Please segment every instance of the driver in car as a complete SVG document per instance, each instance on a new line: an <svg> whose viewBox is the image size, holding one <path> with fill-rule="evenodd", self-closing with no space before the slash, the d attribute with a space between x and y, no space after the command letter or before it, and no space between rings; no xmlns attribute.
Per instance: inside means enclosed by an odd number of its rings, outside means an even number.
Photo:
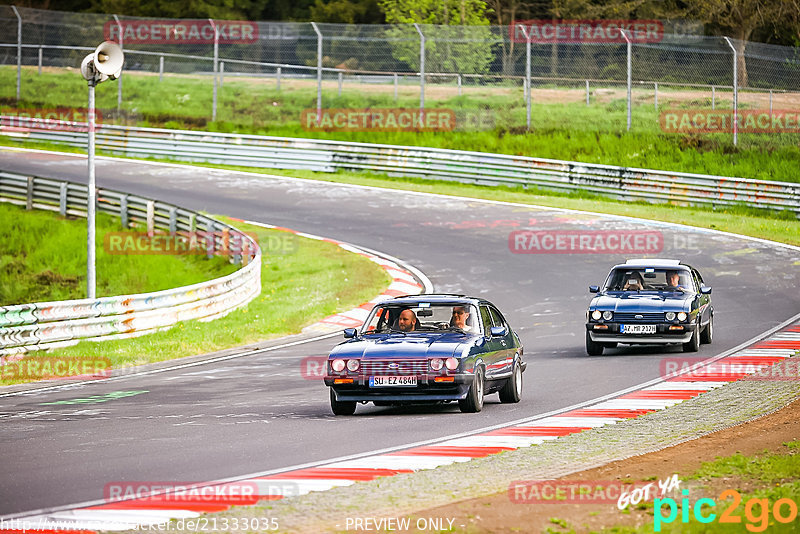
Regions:
<svg viewBox="0 0 800 534"><path fill-rule="evenodd" d="M410 309L404 309L400 314L397 321L397 325L400 330L404 332L409 332L415 330L416 323L417 319L415 313Z"/></svg>
<svg viewBox="0 0 800 534"><path fill-rule="evenodd" d="M687 288L680 284L680 274L676 271L669 271L666 276L668 285L667 289L675 291L685 292Z"/></svg>

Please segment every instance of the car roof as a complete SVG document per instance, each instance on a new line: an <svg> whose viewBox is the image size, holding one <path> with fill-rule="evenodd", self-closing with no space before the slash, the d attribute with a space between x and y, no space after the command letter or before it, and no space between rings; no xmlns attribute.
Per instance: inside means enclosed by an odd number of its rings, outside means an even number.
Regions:
<svg viewBox="0 0 800 534"><path fill-rule="evenodd" d="M484 299L457 294L449 294L442 293L438 294L423 294L399 296L393 299L382 301L378 304L407 305L411 306L421 302L426 302L440 304L473 304L490 303Z"/></svg>
<svg viewBox="0 0 800 534"><path fill-rule="evenodd" d="M689 265L681 263L681 260L672 259L650 258L652 259L642 258L637 259L629 259L623 264L617 265L613 268L638 267L666 268L683 269L691 269Z"/></svg>

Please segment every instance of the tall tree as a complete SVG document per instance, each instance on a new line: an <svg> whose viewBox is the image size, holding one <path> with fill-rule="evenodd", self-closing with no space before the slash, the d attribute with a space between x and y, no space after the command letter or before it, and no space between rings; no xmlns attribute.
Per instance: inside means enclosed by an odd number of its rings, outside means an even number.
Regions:
<svg viewBox="0 0 800 534"><path fill-rule="evenodd" d="M796 1L776 0L696 0L691 5L689 12L705 22L717 26L724 32L729 33L738 40L737 47L737 67L740 86L747 86L749 82L745 55L747 42L758 28L769 28L777 26L779 22L787 18L796 18L798 6Z"/></svg>
<svg viewBox="0 0 800 534"><path fill-rule="evenodd" d="M395 58L406 63L413 69L419 69L420 63L418 38L415 30L407 25L414 23L439 26L433 31L427 28L425 55L427 72L483 73L487 70L493 59L491 45L498 41L492 38L487 11L487 4L482 0L379 0L379 4L385 15L386 23L398 25L387 31Z"/></svg>

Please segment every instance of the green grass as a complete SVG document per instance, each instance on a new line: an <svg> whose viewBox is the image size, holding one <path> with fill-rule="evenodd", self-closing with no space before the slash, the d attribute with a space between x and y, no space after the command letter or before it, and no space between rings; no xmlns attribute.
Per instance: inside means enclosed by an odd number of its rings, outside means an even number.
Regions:
<svg viewBox="0 0 800 534"><path fill-rule="evenodd" d="M739 454L718 458L712 462L705 463L698 471L683 481L682 488L689 482L695 490L689 489L689 522L682 523L680 512L672 523L662 525L661 533L670 534L675 533L698 534L710 532L730 533L766 531L770 533L797 532L798 518L787 524L777 522L771 514L763 517L760 506L752 506L748 514L748 500L755 499L767 504L770 512L779 499L789 499L795 503L795 510L800 498L800 480L796 477L800 470L800 440L783 444L782 450L772 453L765 451L761 455L747 456ZM724 488L738 491L742 499L735 509L733 497L721 499L719 494L702 495L716 501L716 508L703 505L703 514L716 513L714 522L706 524L697 521L692 512L695 502L701 497L694 487L718 481L735 480L729 485L723 484ZM655 526L651 523L638 528L618 527L603 529L603 533L636 534L652 533ZM720 515L730 506L730 517L740 517L740 523L720 523ZM789 505L782 505L783 516L789 515ZM675 495L676 506L680 506L681 497ZM669 513L666 504L663 509L663 514ZM652 515L654 511L650 505L648 513ZM742 487L756 487L749 491Z"/></svg>
<svg viewBox="0 0 800 534"><path fill-rule="evenodd" d="M171 329L132 339L98 342L84 341L75 346L47 352L48 357L69 359L102 357L109 358L114 369L215 351L299 332L302 328L336 312L350 309L372 298L388 286L390 277L378 266L362 256L348 252L332 243L299 237L283 231L262 228L227 220L239 229L256 234L264 252L262 264L262 293L248 304L219 319L210 322L190 321L179 323ZM20 382L14 379L0 380L2 385ZM275 247L277 241L288 244L284 247ZM32 352L31 359L42 355Z"/></svg>
<svg viewBox="0 0 800 534"><path fill-rule="evenodd" d="M160 82L156 76L130 72L125 74L122 113L116 111L116 83L98 86L97 102L107 123L295 137L305 137L481 151L655 169L796 182L800 180L796 171L800 163L799 135L795 134L741 134L740 147L733 147L730 134L688 135L662 133L658 121L659 113L647 102L648 92L637 92L638 105L633 108L633 130L625 133L625 103L621 98L594 99L588 108L582 101L546 102L534 100L532 107L532 133L525 133L525 108L520 89L501 85L470 86L461 97L453 89L432 85L425 106L429 108L446 108L490 117L496 126L487 131L417 132L338 132L308 131L299 124L302 111L316 107L316 85L307 81L285 81L279 93L273 80L228 78L220 92L217 122L210 122L211 78L170 75ZM21 109L86 107L86 83L73 71L51 70L39 76L33 68L23 69ZM333 83L324 89L323 101L326 108L419 107L418 88L405 86L396 102L389 87L347 85L339 97ZM678 91L660 91L662 109L679 107L710 108L709 98L690 98ZM5 113L17 105L13 97L16 69L0 66L0 107Z"/></svg>
<svg viewBox="0 0 800 534"><path fill-rule="evenodd" d="M18 206L0 202L0 226L3 236L0 244L0 305L86 298L86 219L67 219L54 212L34 210L29 212ZM152 292L196 283L226 275L237 269L224 258L216 257L209 260L200 255L169 256L163 255L118 255L105 253L103 236L108 232L122 231L119 221L106 214L100 213L97 218L96 231L96 291L98 296L105 296Z"/></svg>

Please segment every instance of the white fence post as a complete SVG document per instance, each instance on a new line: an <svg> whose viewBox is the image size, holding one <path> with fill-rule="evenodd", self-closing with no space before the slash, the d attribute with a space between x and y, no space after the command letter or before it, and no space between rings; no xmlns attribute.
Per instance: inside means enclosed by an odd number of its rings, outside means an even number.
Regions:
<svg viewBox="0 0 800 534"><path fill-rule="evenodd" d="M117 111L119 112L121 109L123 90L123 80L121 74L117 79L118 83L117 100ZM123 33L122 26L118 17L115 13L113 17L116 22L119 34L119 45L121 50L123 50Z"/></svg>
<svg viewBox="0 0 800 534"><path fill-rule="evenodd" d="M217 106L218 80L217 76L218 70L218 55L219 33L216 25L212 18L208 18L209 21L213 28L214 32L213 62L213 87L212 110L212 122L216 121L217 113Z"/></svg>
<svg viewBox="0 0 800 534"><path fill-rule="evenodd" d="M12 5L12 8L18 20L17 37L17 68L16 91L16 100L20 101L21 85L22 40L22 18L16 7Z"/></svg>
<svg viewBox="0 0 800 534"><path fill-rule="evenodd" d="M317 105L316 107L317 111L316 116L318 126L321 120L322 98L322 85L323 41L323 36L315 22L310 22L317 35Z"/></svg>
<svg viewBox="0 0 800 534"><path fill-rule="evenodd" d="M627 131L630 131L631 127L631 118L632 96L632 44L626 30L620 30L627 44L627 118Z"/></svg>
<svg viewBox="0 0 800 534"><path fill-rule="evenodd" d="M421 113L424 108L425 88L425 45L426 39L424 34L420 28L418 23L414 23L414 26L420 37L420 107Z"/></svg>
<svg viewBox="0 0 800 534"><path fill-rule="evenodd" d="M528 131L530 131L531 125L531 41L529 33L523 24L518 24L518 27L522 32L526 40L526 61L525 80L526 120L526 126Z"/></svg>
<svg viewBox="0 0 800 534"><path fill-rule="evenodd" d="M737 53L735 48L728 37L723 37L733 52L733 129L733 144L738 146L738 76Z"/></svg>

